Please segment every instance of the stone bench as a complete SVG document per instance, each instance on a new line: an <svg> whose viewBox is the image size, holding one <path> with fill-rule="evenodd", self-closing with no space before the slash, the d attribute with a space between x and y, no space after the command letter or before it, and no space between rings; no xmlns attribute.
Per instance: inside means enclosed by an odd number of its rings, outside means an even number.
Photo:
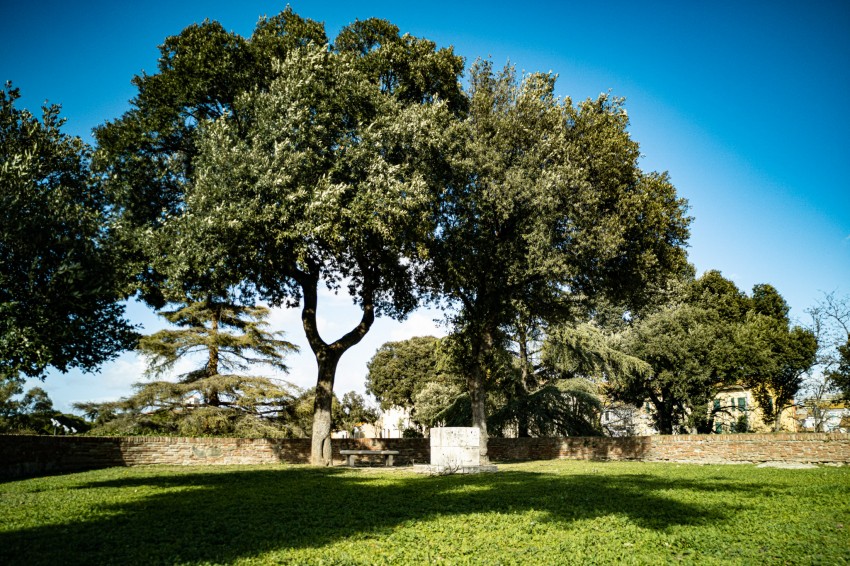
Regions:
<svg viewBox="0 0 850 566"><path fill-rule="evenodd" d="M384 456L386 466L393 466L393 457L399 454L399 451L393 450L340 450L340 454L346 457L346 462L348 466L354 466L356 456L371 455L379 455Z"/></svg>

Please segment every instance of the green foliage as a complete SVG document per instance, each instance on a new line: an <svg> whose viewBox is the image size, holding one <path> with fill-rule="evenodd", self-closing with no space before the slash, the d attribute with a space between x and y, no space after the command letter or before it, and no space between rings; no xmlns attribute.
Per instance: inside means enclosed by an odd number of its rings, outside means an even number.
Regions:
<svg viewBox="0 0 850 566"><path fill-rule="evenodd" d="M245 306L212 300L181 305L175 310L159 312L161 316L180 329L163 330L139 340L139 351L149 359L148 373L154 377L170 371L180 359L198 352L208 354L203 365L179 377L183 380L189 381L217 375L218 371L245 371L253 364L258 363L267 365L282 371L288 371L283 361L285 354L297 351L297 347L288 342L279 339L283 332L270 332L266 330L269 309L259 306Z"/></svg>
<svg viewBox="0 0 850 566"><path fill-rule="evenodd" d="M13 434L69 434L87 432L90 427L84 420L77 416L60 413L53 408L53 404L46 391L39 387L33 387L24 394L22 379L0 379L0 433Z"/></svg>
<svg viewBox="0 0 850 566"><path fill-rule="evenodd" d="M411 410L411 420L424 428L436 426L467 426L471 418L468 395L464 394L464 382L459 376L462 369L455 361L464 357L452 350L465 347L461 339L451 336L441 340L430 337L419 337L400 342L390 342L383 345L369 363L368 388L386 408L396 405ZM488 365L498 373L490 376L487 408L488 430L495 436L515 435L520 422L524 428L519 434L537 436L597 434L600 403L596 388L584 379L563 379L561 375L535 376L532 389L519 391L515 384L520 377L516 357L502 348L494 351L494 360Z"/></svg>
<svg viewBox="0 0 850 566"><path fill-rule="evenodd" d="M612 346L646 363L650 371L612 371L607 376L606 389L613 399L639 406L649 401L654 425L662 434L669 434L687 427L706 433L712 430L713 415L708 405L723 384L734 384L740 379L739 366L733 357L736 326L749 309L747 296L740 292L732 281L725 279L718 271L709 271L697 279L684 282L672 295L667 304L635 320L610 341Z"/></svg>
<svg viewBox="0 0 850 566"><path fill-rule="evenodd" d="M384 410L394 406L403 407L410 411L412 421L423 428L447 424L445 412L456 404L464 392L464 383L449 351L452 347L452 339L439 339L429 336L413 338L398 342L388 342L382 345L368 363L367 392L375 396ZM456 423L456 419L450 418L449 422ZM458 426L468 426L462 422Z"/></svg>
<svg viewBox="0 0 850 566"><path fill-rule="evenodd" d="M616 347L611 336L605 333L593 323L583 323L578 325L560 325L550 329L543 347L543 361L546 366L563 375L584 377L596 383L602 383L615 380L622 376L648 377L652 371L647 362L639 358L625 353Z"/></svg>
<svg viewBox="0 0 850 566"><path fill-rule="evenodd" d="M90 372L132 345L136 337L123 315L124 307L118 304L117 282L108 234L102 228L106 204L101 187L89 174L89 148L79 139L62 133L58 105L44 106L40 120L27 110L14 107L20 92L8 82L0 92L0 274L0 378L14 378L21 374L31 377L42 377L49 365L63 372L75 367Z"/></svg>
<svg viewBox="0 0 850 566"><path fill-rule="evenodd" d="M839 362L836 369L832 371L829 375L836 387L844 398L850 400L850 335L844 345L838 346L837 350L839 355Z"/></svg>
<svg viewBox="0 0 850 566"><path fill-rule="evenodd" d="M402 438L420 438L424 437L423 433L415 428L409 427L402 430Z"/></svg>
<svg viewBox="0 0 850 566"><path fill-rule="evenodd" d="M429 337L416 337L400 342L388 342L382 345L367 364L366 391L377 399L383 410L394 406L412 408L414 396L435 379L437 374L437 338Z"/></svg>
<svg viewBox="0 0 850 566"><path fill-rule="evenodd" d="M113 403L81 403L74 405L97 424L94 434L176 434L188 436L213 435L258 436L297 436L303 434L295 415L297 388L288 383L263 377L231 373L244 371L257 364L266 365L285 371L284 354L297 350L295 346L278 338L281 333L272 333L265 330L268 309L256 306L247 307L210 300L198 303L190 303L160 314L179 328L162 330L139 341L139 351L148 358L148 375L157 377L171 372L177 363L198 354L203 357L199 366L177 377L177 381L152 381L135 385L136 392L132 396Z"/></svg>
<svg viewBox="0 0 850 566"><path fill-rule="evenodd" d="M463 111L468 103L457 80L463 73L463 59L455 55L452 48L438 49L433 41L408 35L401 36L398 27L385 20L370 18L363 21L356 21L342 29L334 42L333 48L342 54L354 54L359 71L380 87L381 91L408 105L430 103L437 99L446 101L453 111Z"/></svg>
<svg viewBox="0 0 850 566"><path fill-rule="evenodd" d="M723 321L740 321L745 317L751 306L745 293L738 289L734 282L725 278L718 270L708 270L700 278L687 282L682 291L682 302L705 309L714 310Z"/></svg>
<svg viewBox="0 0 850 566"><path fill-rule="evenodd" d="M139 92L123 116L96 129L97 148L92 165L100 175L111 205L111 225L117 238L127 277L132 280L128 292L139 292L143 300L160 309L169 301L201 300L209 293L217 294L240 281L238 270L239 255L232 254L235 243L216 235L216 226L181 220L186 192L195 181L198 152L198 127L210 120L243 121L235 103L239 96L255 89L266 90L273 76L272 63L311 41L323 45L326 40L322 25L299 17L288 8L276 17L260 19L252 36L247 39L227 31L217 22L208 21L187 27L178 35L166 38L160 50L157 73L137 75L133 81Z"/></svg>
<svg viewBox="0 0 850 566"><path fill-rule="evenodd" d="M439 227L431 247L435 293L457 307L455 334L463 337L458 362L465 365L476 426L483 427L488 377L498 374L490 364L504 337L503 331L521 316L534 320L561 321L605 296L636 309L646 304L654 289L687 267L682 246L688 237L686 206L664 174L644 174L637 166L639 148L627 133L628 118L620 100L605 95L576 105L554 96L555 76L533 73L519 79L512 67L496 73L489 62L478 62L472 66L469 116L461 127L467 142L462 155L452 165L456 178L436 204Z"/></svg>
<svg viewBox="0 0 850 566"><path fill-rule="evenodd" d="M424 391L448 389L456 391L455 385L460 385L458 377L450 372L447 366L449 362L439 339L428 336L413 338L398 342L387 342L380 347L367 365L368 371L366 382L367 392L374 395L384 409L396 406L414 410L415 418L419 401L426 402L430 394Z"/></svg>
<svg viewBox="0 0 850 566"><path fill-rule="evenodd" d="M723 386L743 385L751 390L767 422L771 422L778 428L780 414L792 403L802 384L803 378L815 362L817 343L813 332L790 324L787 304L775 288L766 284L756 285L750 298L717 271L708 271L700 278L686 283L668 305L637 320L616 338L622 351L647 363L651 372L612 371L607 387L613 398L639 406L648 401L653 407L652 416L659 431L666 434L685 428L705 433L713 430L714 409L708 404Z"/></svg>
<svg viewBox="0 0 850 566"><path fill-rule="evenodd" d="M354 429L363 424L373 424L377 421L378 417L377 411L373 408L368 406L363 396L353 391L349 391L343 395L342 399L335 405L333 413L334 417L334 428L337 430L345 430L352 434Z"/></svg>
<svg viewBox="0 0 850 566"><path fill-rule="evenodd" d="M774 287L768 284L758 284L753 287L751 299L751 308L755 313L769 317L775 320L787 323L790 320L788 316L790 309L787 303Z"/></svg>
<svg viewBox="0 0 850 566"><path fill-rule="evenodd" d="M425 384L414 396L412 405L413 411L412 420L423 427L430 428L436 426L469 426L470 418L468 408L469 398L464 392L465 388L460 380L450 381L432 381ZM458 404L467 409L457 416Z"/></svg>
<svg viewBox="0 0 850 566"><path fill-rule="evenodd" d="M599 423L599 414L602 405L596 387L585 379L575 378L546 383L528 394L511 399L488 418L488 430L495 435L504 435L513 431L518 422L522 422L525 429L524 433L536 437L571 436L594 436L600 434Z"/></svg>
<svg viewBox="0 0 850 566"><path fill-rule="evenodd" d="M522 332L516 337L519 355L514 359L516 369L499 388L504 395L503 401L490 403L495 407L487 423L496 435L543 436L580 435L588 436L600 434L601 391L599 385L607 373L623 371L646 371L645 364L612 348L601 331L591 324L572 326L562 324L548 327L545 334L537 338L542 340L539 363L535 363L529 350L535 346L528 339L528 331Z"/></svg>
<svg viewBox="0 0 850 566"><path fill-rule="evenodd" d="M153 467L118 468L0 483L0 562L38 565L63 563L182 564L406 564L447 563L559 564L567 560L583 564L847 564L847 531L850 520L850 470L846 467L799 470L762 469L749 465L685 465L626 462L558 461L500 464L498 474L426 477L398 470L318 469L301 466Z"/></svg>
<svg viewBox="0 0 850 566"><path fill-rule="evenodd" d="M718 311L688 304L681 304L668 307L643 319L623 334L620 345L623 350L647 363L653 370L648 373L624 373L611 380L609 389L615 399L639 405L648 400L653 406L652 416L657 429L663 434L670 434L686 425L699 426L707 413L709 403L722 385L731 381L729 365L725 353L732 328L721 319Z"/></svg>
<svg viewBox="0 0 850 566"><path fill-rule="evenodd" d="M138 94L130 113L98 130L98 166L116 203L116 225L125 236L124 250L135 287L150 304L202 299L205 293L223 297L235 287L244 295L258 291L273 304L303 304L305 333L317 359L320 373L316 393L317 434L323 443L329 434L332 389L336 366L342 353L362 339L378 314L403 317L417 305L417 294L413 284L419 244L429 229L424 204L441 189L442 131L464 101L458 81L464 63L448 49L437 50L433 42L399 34L397 27L380 20L359 21L341 30L336 46L328 45L322 24L300 18L289 9L274 18L260 21L251 39L228 33L215 21L193 26L165 42L157 75L137 77ZM354 301L364 309L360 324L331 345L319 336L316 321L316 293L320 282L337 291L344 280Z"/></svg>
<svg viewBox="0 0 850 566"><path fill-rule="evenodd" d="M50 425L49 421L56 413L53 408L52 402L46 392L42 389L37 387L29 390L25 393L20 379L5 379L0 382L0 433L46 433Z"/></svg>
<svg viewBox="0 0 850 566"><path fill-rule="evenodd" d="M815 335L811 331L795 326L790 328L787 317L775 318L751 311L736 335L737 353L744 358L743 366L745 374L743 382L750 387L766 421L774 423L775 430L779 430L780 418L783 411L794 402L795 397L802 385L804 376L815 363L818 346Z"/></svg>
<svg viewBox="0 0 850 566"><path fill-rule="evenodd" d="M334 55L319 45L297 51L276 65L276 76L269 88L241 98L238 109L253 118L244 133L239 124L221 120L209 126L204 135L196 185L188 199L188 210L195 218L227 230L230 239L241 243L250 276L267 298L277 303L298 300L302 294L313 293L320 279L336 289L343 278L349 280L349 291L362 308L397 317L407 314L417 303L411 283L412 266L400 258L417 258L415 246L429 226L422 221L430 195L437 190L430 175L431 159L443 148L436 143L449 115L444 104L407 107L392 97L384 96L357 68L357 61L345 54Z"/></svg>

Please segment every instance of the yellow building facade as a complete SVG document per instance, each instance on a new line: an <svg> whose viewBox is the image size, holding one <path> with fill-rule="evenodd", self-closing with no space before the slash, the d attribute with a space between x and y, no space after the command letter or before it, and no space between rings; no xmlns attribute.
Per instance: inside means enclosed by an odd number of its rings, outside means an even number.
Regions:
<svg viewBox="0 0 850 566"><path fill-rule="evenodd" d="M763 413L758 406L751 391L741 386L732 386L722 390L714 397L712 410L714 417L714 433L755 432L773 432L773 423L764 421ZM795 409L793 406L784 409L780 417L780 431L796 432L797 428Z"/></svg>

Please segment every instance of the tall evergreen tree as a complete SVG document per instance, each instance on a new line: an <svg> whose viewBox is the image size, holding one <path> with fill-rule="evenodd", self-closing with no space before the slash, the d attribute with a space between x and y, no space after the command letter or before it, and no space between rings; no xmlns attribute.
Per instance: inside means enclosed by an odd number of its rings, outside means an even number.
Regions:
<svg viewBox="0 0 850 566"><path fill-rule="evenodd" d="M298 389L283 381L241 373L258 364L285 371L284 356L298 348L265 329L268 309L261 307L248 307L210 300L182 305L160 315L179 328L162 330L139 340L139 351L149 360L148 375L155 377L170 373L181 363L200 357L200 365L178 376L177 381L154 381L136 384L134 394L116 403L99 404L85 403L75 406L101 422L104 430L138 432L147 428L163 432L194 435L209 434L232 434L256 436L292 436L292 414Z"/></svg>

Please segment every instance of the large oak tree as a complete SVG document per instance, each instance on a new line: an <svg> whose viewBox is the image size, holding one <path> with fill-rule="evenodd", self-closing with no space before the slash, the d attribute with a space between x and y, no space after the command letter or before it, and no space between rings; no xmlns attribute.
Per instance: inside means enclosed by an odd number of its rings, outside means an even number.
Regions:
<svg viewBox="0 0 850 566"><path fill-rule="evenodd" d="M637 164L639 149L627 132L628 119L620 101L605 95L577 104L555 96L555 76L535 73L518 79L512 67L496 73L489 62L478 62L471 70L470 109L468 118L457 126L466 145L452 164L455 176L436 205L437 228L430 250L434 294L453 306L455 353L465 375L472 406L472 424L481 430L481 461L487 461L486 385L494 374L495 355L506 343L505 329L520 317L563 320L603 295L638 308L652 289L687 266L683 246L688 234L685 202L679 198L666 175L642 173Z"/></svg>
<svg viewBox="0 0 850 566"><path fill-rule="evenodd" d="M239 103L241 112L252 117L244 132L234 123L222 119L207 129L196 181L187 203L189 213L217 227L226 241L241 242L240 256L247 264L246 276L272 304L301 304L303 326L318 365L312 456L313 464L329 463L333 386L340 357L365 336L379 313L401 319L417 305L415 278L421 255L420 244L430 230L428 205L441 186L440 153L446 149L440 131L447 131L452 115L447 102L420 100L408 105L400 86L387 85L363 70L363 59L374 52L330 51L326 46L309 45L276 64L277 76L268 89L247 95ZM321 284L335 290L345 286L362 313L360 323L335 341L321 337L317 322L318 295ZM457 67L450 68L454 80Z"/></svg>
<svg viewBox="0 0 850 566"><path fill-rule="evenodd" d="M329 463L332 389L340 355L362 339L378 313L401 318L417 304L413 280L423 216L416 211L429 199L440 173L437 153L440 125L465 103L457 80L464 63L448 49L437 49L433 42L405 35L389 22L373 19L355 22L342 30L333 45L329 45L322 25L299 17L289 9L274 18L261 20L250 39L226 32L214 21L191 27L164 42L158 73L135 78L139 91L128 114L98 130L98 165L115 204L115 230L122 235L130 272L143 299L155 306L181 299L204 299L203 292L247 300L256 292L273 304L301 305L303 326L319 367L315 409L313 463ZM360 324L336 341L321 338L316 321L320 282L336 290L344 284L363 312Z"/></svg>

